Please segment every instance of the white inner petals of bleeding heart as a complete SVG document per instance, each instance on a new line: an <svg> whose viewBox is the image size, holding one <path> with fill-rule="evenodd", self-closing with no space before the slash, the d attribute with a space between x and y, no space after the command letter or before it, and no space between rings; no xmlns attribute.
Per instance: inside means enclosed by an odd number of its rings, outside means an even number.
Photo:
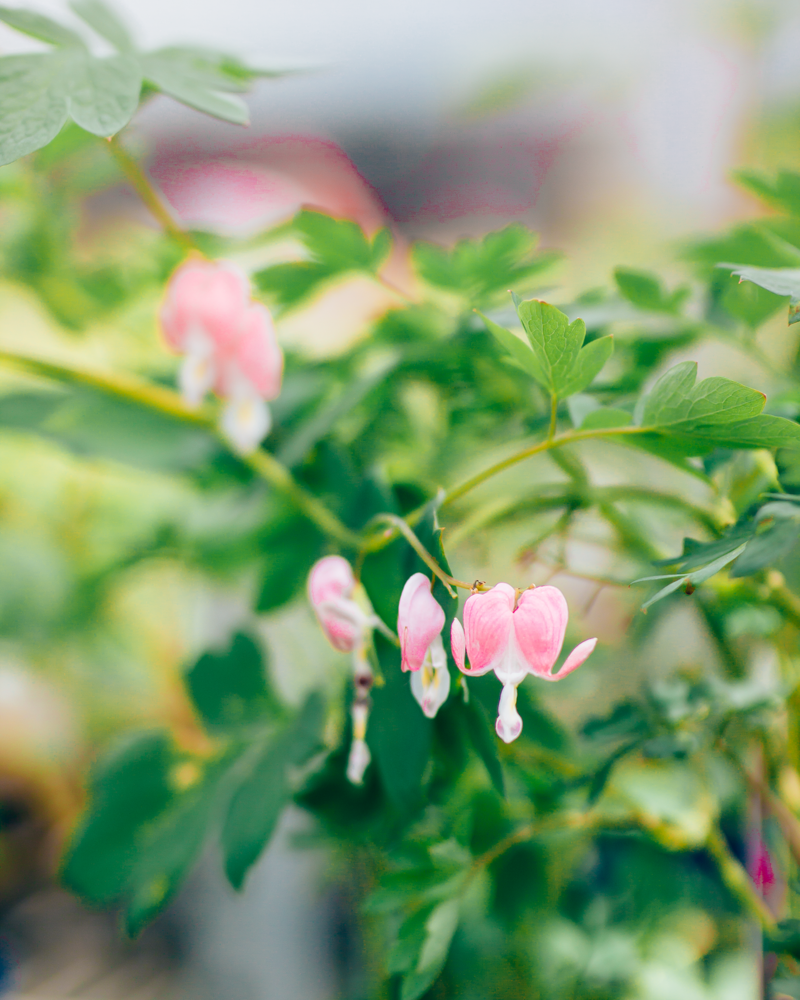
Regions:
<svg viewBox="0 0 800 1000"><path fill-rule="evenodd" d="M200 329L196 328L189 333L186 340L186 354L179 371L178 381L181 394L187 405L193 408L199 406L207 392L211 390L217 377L214 342Z"/></svg>
<svg viewBox="0 0 800 1000"><path fill-rule="evenodd" d="M238 453L245 454L253 451L267 435L271 427L271 415L268 405L258 394L254 387L244 379L238 379L232 393L224 408L221 420L222 431Z"/></svg>
<svg viewBox="0 0 800 1000"><path fill-rule="evenodd" d="M518 737L522 729L522 720L516 708L517 694L517 686L513 684L506 684L502 689L496 723L496 731L498 735L504 742L509 743Z"/></svg>
<svg viewBox="0 0 800 1000"><path fill-rule="evenodd" d="M410 686L413 695L428 718L434 718L440 708L448 698L450 687L450 677L441 635L435 637L428 649L422 668L411 673Z"/></svg>

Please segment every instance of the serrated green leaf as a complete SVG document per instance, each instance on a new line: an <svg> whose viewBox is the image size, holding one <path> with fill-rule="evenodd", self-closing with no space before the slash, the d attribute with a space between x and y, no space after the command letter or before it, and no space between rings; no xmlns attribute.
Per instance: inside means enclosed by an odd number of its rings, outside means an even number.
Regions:
<svg viewBox="0 0 800 1000"><path fill-rule="evenodd" d="M371 270L373 263L373 250L364 232L357 223L349 219L335 218L318 211L303 210L293 220L292 227L300 236L315 260L324 264L334 272L342 272L348 270ZM378 250L385 239L380 239Z"/></svg>
<svg viewBox="0 0 800 1000"><path fill-rule="evenodd" d="M143 76L164 93L195 109L236 124L248 124L249 114L246 104L238 97L224 91L232 89L241 89L223 74L214 72L214 66L203 60L201 56L191 50L173 49L164 49L141 56Z"/></svg>
<svg viewBox="0 0 800 1000"><path fill-rule="evenodd" d="M222 837L226 875L235 889L241 888L247 873L269 842L290 794L290 786L287 769L303 764L319 745L324 715L324 701L318 693L312 693L292 724L262 747L251 765L247 775L232 798L225 821Z"/></svg>
<svg viewBox="0 0 800 1000"><path fill-rule="evenodd" d="M46 16L23 8L10 8L3 6L0 9L0 20L14 29L46 43L58 46L85 47L83 40L78 34Z"/></svg>
<svg viewBox="0 0 800 1000"><path fill-rule="evenodd" d="M477 314L482 318L488 329L507 352L520 366L544 388L548 388L548 379L530 347L513 333L500 326L480 312L476 310Z"/></svg>
<svg viewBox="0 0 800 1000"><path fill-rule="evenodd" d="M129 55L116 55L99 60L90 56L80 61L70 74L69 85L68 110L74 121L85 130L102 137L108 137L120 131L130 120L138 106L142 81L138 60Z"/></svg>
<svg viewBox="0 0 800 1000"><path fill-rule="evenodd" d="M131 51L134 47L133 42L126 26L113 9L100 0L71 0L70 5L71 9L101 36L111 43L121 52Z"/></svg>
<svg viewBox="0 0 800 1000"><path fill-rule="evenodd" d="M614 347L613 334L597 339L582 347L566 383L558 394L560 398L564 399L587 388L600 372L613 353Z"/></svg>
<svg viewBox="0 0 800 1000"><path fill-rule="evenodd" d="M249 636L239 633L234 637L229 650L222 654L207 653L200 657L186 676L188 689L197 710L206 725L211 728L229 729L267 719L276 707L275 697L268 688L264 662L261 650Z"/></svg>
<svg viewBox="0 0 800 1000"><path fill-rule="evenodd" d="M677 364L658 380L650 393L641 398L634 416L635 422L644 427L675 429L691 435L700 425L706 428L716 425L741 422L760 413L766 401L764 394L727 379L716 377L709 378L696 385L697 363L689 361Z"/></svg>
<svg viewBox="0 0 800 1000"><path fill-rule="evenodd" d="M0 57L0 165L5 165L46 145L58 134L68 117L65 89L63 84L64 54L58 53Z"/></svg>
<svg viewBox="0 0 800 1000"><path fill-rule="evenodd" d="M519 317L527 334L534 354L545 376L547 387L552 394L559 395L568 384L585 337L585 326L582 320L578 319L570 323L567 317L554 306L536 300L520 301L515 301Z"/></svg>

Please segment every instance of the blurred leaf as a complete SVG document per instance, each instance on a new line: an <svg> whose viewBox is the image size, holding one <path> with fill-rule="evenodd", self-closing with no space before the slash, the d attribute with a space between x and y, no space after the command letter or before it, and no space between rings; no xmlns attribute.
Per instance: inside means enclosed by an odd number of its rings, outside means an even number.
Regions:
<svg viewBox="0 0 800 1000"><path fill-rule="evenodd" d="M404 976L399 1000L419 1000L438 976L444 966L452 939L458 925L460 904L458 899L449 899L437 905L428 915L424 924L424 934L421 938L418 960L412 970Z"/></svg>
<svg viewBox="0 0 800 1000"><path fill-rule="evenodd" d="M790 554L800 538L800 523L789 520L783 520L776 523L766 530L756 535L748 543L732 568L730 574L733 579L751 575L781 560Z"/></svg>
<svg viewBox="0 0 800 1000"><path fill-rule="evenodd" d="M520 224L513 224L501 230L490 233L481 239L462 239L451 249L424 242L415 243L412 248L412 260L421 277L430 284L460 294L472 305L482 304L513 287L524 289L530 286L531 280L540 276L562 257L559 253L547 252L535 253L539 236Z"/></svg>
<svg viewBox="0 0 800 1000"><path fill-rule="evenodd" d="M166 94L189 106L223 120L238 124L248 124L249 114L246 104L228 91L242 89L240 82L233 76L223 71L220 64L221 56L211 56L201 50L172 47L141 55L142 76Z"/></svg>
<svg viewBox="0 0 800 1000"><path fill-rule="evenodd" d="M422 802L422 778L429 759L431 739L431 721L424 716L411 693L408 675L401 672L399 650L377 632L374 638L384 684L373 689L373 706L367 734L367 742L370 747L388 797L401 812L408 814ZM383 619L393 623L396 619L397 612L395 603L394 615Z"/></svg>
<svg viewBox="0 0 800 1000"><path fill-rule="evenodd" d="M464 718L471 742L486 768L493 786L501 797L505 795L505 789L503 772L498 753L498 742L493 728L483 707L476 698L470 697L467 702L459 698L462 717Z"/></svg>
<svg viewBox="0 0 800 1000"><path fill-rule="evenodd" d="M70 115L79 126L97 136L108 137L121 130L130 120L138 106L142 80L141 72L137 60L127 55L115 55L103 59L88 58L77 64L71 75L68 105Z"/></svg>
<svg viewBox="0 0 800 1000"><path fill-rule="evenodd" d="M241 889L247 873L269 842L291 791L287 769L301 765L319 748L325 708L323 698L317 693L312 693L300 710L295 720L279 734L258 748L245 777L232 798L222 833L226 875L234 889Z"/></svg>
<svg viewBox="0 0 800 1000"><path fill-rule="evenodd" d="M90 779L88 808L68 847L62 867L62 878L70 889L92 905L109 904L119 897L126 888L131 870L140 850L139 834L142 827L156 818L169 804L174 794L169 781L169 770L174 760L172 744L165 732L152 732L128 735L96 765Z"/></svg>
<svg viewBox="0 0 800 1000"><path fill-rule="evenodd" d="M784 170L778 171L775 179L771 180L762 173L751 170L739 170L733 172L733 177L742 187L758 196L770 206L800 217L800 174Z"/></svg>
<svg viewBox="0 0 800 1000"><path fill-rule="evenodd" d="M131 37L125 25L113 9L101 0L70 0L70 8L102 37L113 44L121 53L134 48Z"/></svg>
<svg viewBox="0 0 800 1000"><path fill-rule="evenodd" d="M687 287L680 288L670 294L665 289L660 279L652 273L618 266L614 272L614 277L621 294L639 309L676 315L691 291Z"/></svg>
<svg viewBox="0 0 800 1000"><path fill-rule="evenodd" d="M47 144L58 134L68 118L64 81L65 60L59 53L0 57L0 165L8 164Z"/></svg>
<svg viewBox="0 0 800 1000"><path fill-rule="evenodd" d="M240 633L234 636L229 650L223 654L207 653L200 657L188 673L186 679L190 694L197 710L206 725L212 729L227 729L265 720L274 712L276 705L275 695L268 689L265 665L260 647L249 636Z"/></svg>
<svg viewBox="0 0 800 1000"><path fill-rule="evenodd" d="M287 507L281 507L282 512L273 518L261 539L261 548L264 555L264 569L255 609L259 613L271 612L289 602L304 586L310 568L323 551L325 539L319 529L304 517L297 516Z"/></svg>
<svg viewBox="0 0 800 1000"><path fill-rule="evenodd" d="M41 14L21 8L0 7L0 19L14 29L46 43L58 46L78 47L83 48L85 44L79 35L55 21Z"/></svg>
<svg viewBox="0 0 800 1000"><path fill-rule="evenodd" d="M800 268L787 268L773 269L735 264L720 264L719 267L730 268L733 274L739 277L740 281L749 281L779 296L790 296L789 311L789 324L800 321Z"/></svg>

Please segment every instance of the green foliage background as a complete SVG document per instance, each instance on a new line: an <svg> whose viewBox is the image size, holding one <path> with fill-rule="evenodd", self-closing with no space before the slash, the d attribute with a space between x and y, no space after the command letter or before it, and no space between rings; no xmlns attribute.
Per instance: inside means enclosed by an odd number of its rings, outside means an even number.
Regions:
<svg viewBox="0 0 800 1000"><path fill-rule="evenodd" d="M159 343L154 317L167 280L190 246L212 257L256 261L253 285L280 320L354 273L381 285L394 236L310 211L247 242L177 231L124 144L96 138L118 132L154 88L227 121L245 119L239 92L263 72L216 53L174 49L141 54L113 13L94 0L81 0L74 9L118 51L99 61L76 34L36 14L1 9L5 22L54 45L50 53L0 59L3 334L0 410L0 614L5 646L82 707L84 729L98 752L88 771L86 803L64 848L60 878L89 905L119 907L125 932L134 936L172 899L207 842L215 841L230 883L240 889L290 801L310 814L342 872L357 877L368 996L415 1000L421 996L744 1000L759 994L762 950L772 992L800 997L797 879L800 797L797 684L800 623L800 368L794 323L800 298L800 175L740 175L772 212L684 249L678 288L649 272L619 267L607 287L567 301L553 284L562 260L519 224L449 248L418 242L409 251L417 283L345 350L319 360L290 350L272 436L247 459L232 455L216 430L216 404L190 412L172 389L175 364ZM491 677L457 684L435 720L426 720L411 697L396 648L376 634L374 656L380 676L367 733L374 760L362 788L347 783L349 665L323 645L301 595L310 565L329 551L352 558L377 614L393 626L404 580L436 562L436 594L451 621L458 608L440 578L560 582L571 589L574 639L600 629L599 650L568 682L520 688L523 735L508 747L496 741L491 722L500 690ZM82 199L129 179L167 227L162 234L122 221L110 242L79 234ZM696 355L713 343L735 348L767 381L751 388L713 374L698 381ZM232 591L244 610L228 636L196 635L187 609ZM788 363L778 369L760 347L759 331L787 316ZM754 839L769 849L776 882L765 894L752 878ZM293 258L265 264L278 240L293 242Z"/></svg>

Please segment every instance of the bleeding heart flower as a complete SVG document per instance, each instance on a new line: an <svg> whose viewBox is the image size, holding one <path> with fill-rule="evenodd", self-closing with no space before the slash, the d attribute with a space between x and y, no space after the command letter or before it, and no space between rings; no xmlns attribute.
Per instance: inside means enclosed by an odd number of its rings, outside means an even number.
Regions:
<svg viewBox="0 0 800 1000"><path fill-rule="evenodd" d="M547 586L524 590L517 600L517 591L508 584L500 583L486 593L473 593L464 606L464 626L455 618L450 632L452 651L459 669L467 675L482 675L492 670L503 685L496 728L498 734L506 743L515 740L522 730L522 721L516 709L516 688L529 673L548 681L560 680L581 665L592 652L596 644L595 638L584 641L573 650L557 674L551 673L563 646L568 616L566 599L558 588ZM469 656L470 668L465 667L465 656Z"/></svg>
<svg viewBox="0 0 800 1000"><path fill-rule="evenodd" d="M322 558L313 566L308 579L308 596L325 634L334 647L343 652L353 651L362 643L371 626L369 617L352 598L356 587L356 581L349 563L342 556L333 555Z"/></svg>
<svg viewBox="0 0 800 1000"><path fill-rule="evenodd" d="M401 647L401 668L405 671L412 671L411 682L411 691L427 717L433 718L449 696L450 678L441 633L445 620L445 612L431 593L431 581L424 573L416 573L408 579L403 589L399 603L397 628Z"/></svg>
<svg viewBox="0 0 800 1000"><path fill-rule="evenodd" d="M247 277L232 264L219 261L190 260L179 267L170 281L160 319L165 338L170 347L185 356L179 377L181 392L188 405L197 407L208 391L213 390L227 402L221 421L222 430L239 452L244 454L254 450L271 429L271 416L266 403L280 394L283 368L283 356L277 341L271 316L266 308L252 301Z"/></svg>
<svg viewBox="0 0 800 1000"><path fill-rule="evenodd" d="M365 739L369 708L365 702L357 700L352 706L351 711L353 735L346 771L347 778L352 783L358 785L362 784L364 774L371 761L371 754Z"/></svg>

